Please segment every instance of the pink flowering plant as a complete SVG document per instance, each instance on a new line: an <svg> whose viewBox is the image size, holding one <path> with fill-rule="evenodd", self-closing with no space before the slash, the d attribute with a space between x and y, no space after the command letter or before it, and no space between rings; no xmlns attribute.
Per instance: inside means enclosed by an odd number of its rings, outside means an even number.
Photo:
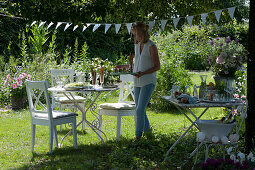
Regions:
<svg viewBox="0 0 255 170"><path fill-rule="evenodd" d="M9 73L7 76L5 80L4 81L4 87L10 91L10 94L12 97L19 98L23 97L26 94L25 83L26 80L30 80L31 79L31 75L26 73L22 73L20 74L16 74L13 76L12 77Z"/></svg>
<svg viewBox="0 0 255 170"><path fill-rule="evenodd" d="M212 70L216 76L233 77L235 76L236 71L241 69L243 67L243 63L246 61L247 51L242 44L240 44L238 40L232 40L229 36L225 38L220 38L218 37L214 39L210 40L210 54L212 54L208 57L208 61L210 65Z"/></svg>

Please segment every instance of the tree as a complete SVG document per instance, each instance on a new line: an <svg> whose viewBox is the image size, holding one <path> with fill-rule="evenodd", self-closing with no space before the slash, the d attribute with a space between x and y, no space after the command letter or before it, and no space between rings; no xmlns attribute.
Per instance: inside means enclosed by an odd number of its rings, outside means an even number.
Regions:
<svg viewBox="0 0 255 170"><path fill-rule="evenodd" d="M255 1L251 0L250 3L250 9L249 24L248 43L248 47L249 55L248 53L247 73L247 89L248 107L246 123L246 133L245 137L246 147L246 151L248 152L252 149L254 149L255 135L255 107L254 109L255 103L255 90L254 86L255 82L255 66L254 68L255 62L255 21L254 23L255 17Z"/></svg>

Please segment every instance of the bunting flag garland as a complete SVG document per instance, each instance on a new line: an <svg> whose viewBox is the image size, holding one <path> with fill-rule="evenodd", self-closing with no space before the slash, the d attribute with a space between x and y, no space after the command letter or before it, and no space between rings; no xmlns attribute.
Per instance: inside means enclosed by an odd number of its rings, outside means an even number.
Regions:
<svg viewBox="0 0 255 170"><path fill-rule="evenodd" d="M118 35L119 29L120 31L121 24L115 24L116 35L117 33Z"/></svg>
<svg viewBox="0 0 255 170"><path fill-rule="evenodd" d="M74 32L78 27L78 25L75 25L73 29Z"/></svg>
<svg viewBox="0 0 255 170"><path fill-rule="evenodd" d="M194 16L188 16L186 17L189 25L190 25L191 27L192 23Z"/></svg>
<svg viewBox="0 0 255 170"><path fill-rule="evenodd" d="M163 32L165 27L166 26L167 20L161 20L161 28Z"/></svg>
<svg viewBox="0 0 255 170"><path fill-rule="evenodd" d="M174 27L176 28L180 19L181 18L173 18Z"/></svg>
<svg viewBox="0 0 255 170"><path fill-rule="evenodd" d="M111 24L105 24L105 35L106 33L111 26Z"/></svg>
<svg viewBox="0 0 255 170"><path fill-rule="evenodd" d="M93 28L93 32L94 32L99 28L101 24L95 24Z"/></svg>
<svg viewBox="0 0 255 170"><path fill-rule="evenodd" d="M231 19L235 18L234 17L234 13L237 6L234 7L226 8L227 9L222 9L215 11L200 14L203 25L205 24L208 14L209 13L214 13L215 16L218 23L220 20L220 18L223 10L228 10ZM82 32L84 32L90 25L94 25L93 30L94 33L101 25L105 25L105 28L104 33L106 34L109 29L113 24L97 23L84 23L83 26ZM192 16L181 17L170 19L174 21L173 22L174 28L176 28L181 18L186 18L188 22L189 26L191 26L194 18L194 16L198 16L199 15L194 15ZM61 22L57 22L55 29L57 29L64 23L66 23L64 30L64 31L69 28L72 24L72 23ZM161 30L164 31L166 25L169 19L165 19L163 20L159 20L160 22ZM150 21L148 21L149 29L150 32L152 29L155 25L157 21L157 18L156 20ZM114 24L115 26L115 31L117 35L123 23L119 23L121 24ZM130 34L132 23L126 23L125 22L128 33ZM41 21L38 27L40 28L42 26L47 22L45 21ZM52 25L56 24L52 22L51 22L50 23L47 27L48 30ZM30 26L31 27L39 21L33 21ZM73 30L74 31L79 27L78 25L74 25Z"/></svg>
<svg viewBox="0 0 255 170"><path fill-rule="evenodd" d="M219 24L220 17L222 12L222 11L223 10L216 10L218 11L214 11L216 18Z"/></svg>
<svg viewBox="0 0 255 170"><path fill-rule="evenodd" d="M59 29L57 28L64 22L58 22L55 29Z"/></svg>
<svg viewBox="0 0 255 170"><path fill-rule="evenodd" d="M82 33L83 32L92 24L88 23L86 26L86 23L83 27Z"/></svg>
<svg viewBox="0 0 255 170"><path fill-rule="evenodd" d="M234 15L235 9L236 7L230 7L232 8L227 8L229 12L231 18L232 20Z"/></svg>
<svg viewBox="0 0 255 170"><path fill-rule="evenodd" d="M131 30L132 24L133 23L126 23L126 24L128 31L129 35Z"/></svg>
<svg viewBox="0 0 255 170"><path fill-rule="evenodd" d="M52 22L47 26L47 30L48 29L53 25L55 24Z"/></svg>
<svg viewBox="0 0 255 170"><path fill-rule="evenodd" d="M71 23L67 23L64 29L65 32L66 30L67 29L73 24Z"/></svg>
<svg viewBox="0 0 255 170"><path fill-rule="evenodd" d="M155 24L155 20L153 21L149 21L149 31L151 31Z"/></svg>
<svg viewBox="0 0 255 170"><path fill-rule="evenodd" d="M31 27L37 22L35 21L34 20L30 26Z"/></svg>
<svg viewBox="0 0 255 170"><path fill-rule="evenodd" d="M208 13L205 13L201 14L201 17L203 25L205 24Z"/></svg>
<svg viewBox="0 0 255 170"><path fill-rule="evenodd" d="M45 21L44 21L40 23L38 27L39 28L47 22Z"/></svg>

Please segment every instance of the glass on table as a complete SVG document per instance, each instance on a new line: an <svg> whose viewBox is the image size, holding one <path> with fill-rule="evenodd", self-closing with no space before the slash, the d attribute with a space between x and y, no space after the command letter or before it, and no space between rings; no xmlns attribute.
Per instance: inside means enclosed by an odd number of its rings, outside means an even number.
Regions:
<svg viewBox="0 0 255 170"><path fill-rule="evenodd" d="M104 67L100 67L100 83L102 87L104 83Z"/></svg>

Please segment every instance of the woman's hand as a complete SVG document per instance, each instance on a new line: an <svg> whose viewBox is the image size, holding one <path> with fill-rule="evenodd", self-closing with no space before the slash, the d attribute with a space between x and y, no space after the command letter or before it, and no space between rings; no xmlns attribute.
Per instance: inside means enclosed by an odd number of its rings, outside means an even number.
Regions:
<svg viewBox="0 0 255 170"><path fill-rule="evenodd" d="M133 75L136 76L138 78L139 78L145 74L146 73L140 71L135 74Z"/></svg>

